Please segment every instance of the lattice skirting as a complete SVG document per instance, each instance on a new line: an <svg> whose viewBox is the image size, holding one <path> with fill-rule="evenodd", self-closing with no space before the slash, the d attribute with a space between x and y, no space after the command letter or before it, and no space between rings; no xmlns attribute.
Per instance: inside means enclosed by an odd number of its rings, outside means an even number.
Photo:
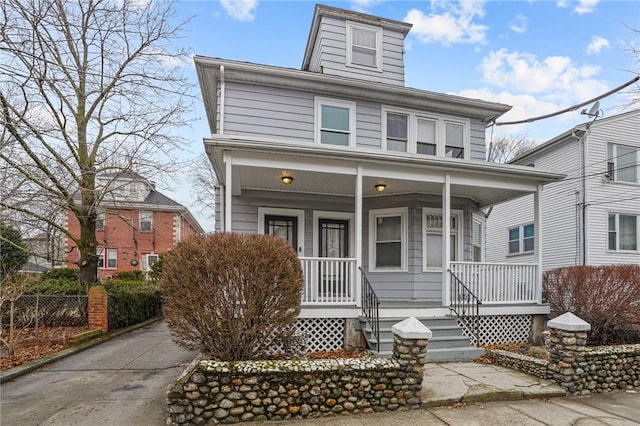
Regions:
<svg viewBox="0 0 640 426"><path fill-rule="evenodd" d="M531 315L499 315L494 316L480 316L479 323L480 344L519 343L528 341L532 318ZM476 344L476 340L465 326L458 319L458 322L462 329L465 336L470 337L472 344Z"/></svg>
<svg viewBox="0 0 640 426"><path fill-rule="evenodd" d="M296 331L307 334L307 345L306 352L329 351L344 348L345 324L345 319L339 318L297 318L295 325ZM274 344L269 352L272 354L283 352L283 348L281 344Z"/></svg>

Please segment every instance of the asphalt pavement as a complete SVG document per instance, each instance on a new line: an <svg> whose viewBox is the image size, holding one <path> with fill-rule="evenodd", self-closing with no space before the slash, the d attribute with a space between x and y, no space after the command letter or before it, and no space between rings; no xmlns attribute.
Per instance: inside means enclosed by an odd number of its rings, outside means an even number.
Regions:
<svg viewBox="0 0 640 426"><path fill-rule="evenodd" d="M178 378L186 366L197 355L175 346L165 323L157 322L107 340L100 344L70 355L65 358L3 382L0 388L0 426L25 425L71 425L150 426L166 424L165 392L167 385ZM370 425L631 425L640 425L640 393L632 391L565 398L561 389L549 382L501 366L472 363L439 363L426 365L422 396L425 408L419 410L330 417L268 423L281 426L297 424L304 426L329 425L335 426Z"/></svg>

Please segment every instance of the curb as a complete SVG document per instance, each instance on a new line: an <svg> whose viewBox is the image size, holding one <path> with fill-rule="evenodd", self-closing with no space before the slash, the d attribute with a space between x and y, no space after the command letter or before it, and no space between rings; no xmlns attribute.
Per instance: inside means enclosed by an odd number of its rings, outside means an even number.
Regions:
<svg viewBox="0 0 640 426"><path fill-rule="evenodd" d="M0 383L4 383L26 374L54 362L85 350L98 345L111 339L155 323L162 320L160 316L145 321L113 332L81 344L63 350L54 354L45 357L8 370L0 374Z"/></svg>

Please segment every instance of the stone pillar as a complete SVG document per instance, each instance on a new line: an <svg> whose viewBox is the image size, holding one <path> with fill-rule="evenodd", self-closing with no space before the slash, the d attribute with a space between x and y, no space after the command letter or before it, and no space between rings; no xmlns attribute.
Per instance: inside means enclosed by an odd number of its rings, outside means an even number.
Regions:
<svg viewBox="0 0 640 426"><path fill-rule="evenodd" d="M426 359L428 341L432 336L432 332L418 320L414 316L396 324L391 328L394 338L393 353L392 358L397 360L405 370L404 384L406 388L404 395L407 407L417 409L421 408L421 396L422 382L424 375L424 366Z"/></svg>
<svg viewBox="0 0 640 426"><path fill-rule="evenodd" d="M98 329L108 331L108 304L107 306L108 296L105 288L101 286L92 286L88 292L88 323L90 330Z"/></svg>
<svg viewBox="0 0 640 426"><path fill-rule="evenodd" d="M590 324L569 312L547 322L550 330L546 344L550 358L548 366L549 379L555 381L571 395L591 393L584 386L584 379L587 374L584 370L586 365L585 352L588 332L591 328Z"/></svg>

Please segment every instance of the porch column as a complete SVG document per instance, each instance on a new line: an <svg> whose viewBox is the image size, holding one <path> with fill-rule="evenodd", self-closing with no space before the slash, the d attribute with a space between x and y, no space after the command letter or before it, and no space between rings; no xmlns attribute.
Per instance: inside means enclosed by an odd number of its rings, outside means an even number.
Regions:
<svg viewBox="0 0 640 426"><path fill-rule="evenodd" d="M355 231L355 257L356 259L355 284L356 306L361 306L361 293L362 289L360 284L361 282L361 273L360 268L362 265L362 166L357 166L355 193L355 217L354 221Z"/></svg>
<svg viewBox="0 0 640 426"><path fill-rule="evenodd" d="M232 232L232 219L231 215L232 209L232 156L230 152L225 151L224 154L223 159L225 163L225 201L224 205L225 211L224 218L225 224L224 228L225 232Z"/></svg>
<svg viewBox="0 0 640 426"><path fill-rule="evenodd" d="M537 264L535 282L536 300L538 304L542 304L542 249L543 245L541 224L542 225L541 209L542 203L542 195L543 185L539 184L535 193L534 194L534 243L535 263Z"/></svg>
<svg viewBox="0 0 640 426"><path fill-rule="evenodd" d="M444 306L450 306L450 284L448 270L450 267L450 223L451 210L450 205L450 175L445 173L442 195L442 233L443 237L442 242L443 258L443 269L442 273L443 287L443 300Z"/></svg>

